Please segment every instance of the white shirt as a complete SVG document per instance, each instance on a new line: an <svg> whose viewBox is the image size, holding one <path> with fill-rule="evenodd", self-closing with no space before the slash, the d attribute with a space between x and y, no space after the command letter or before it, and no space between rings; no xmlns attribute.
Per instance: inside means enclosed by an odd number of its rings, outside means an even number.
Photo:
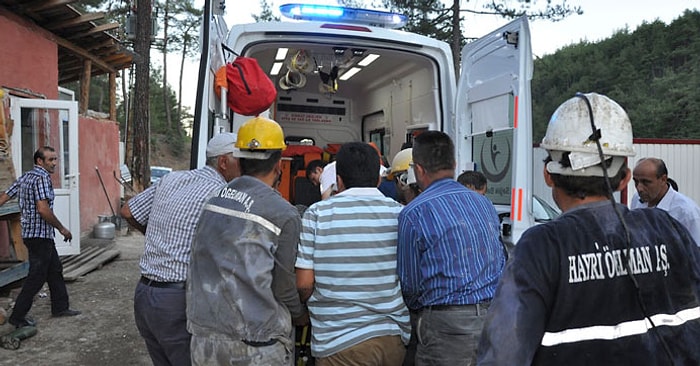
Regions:
<svg viewBox="0 0 700 366"><path fill-rule="evenodd" d="M320 177L320 191L322 195L328 190L331 189L331 193L337 191L336 176L336 162L334 161L324 167Z"/></svg>
<svg viewBox="0 0 700 366"><path fill-rule="evenodd" d="M688 230L695 241L696 245L700 246L700 208L693 200L669 187L669 189L657 205L657 208L667 211L672 217L678 221ZM637 192L632 198L631 209L644 208L649 207L647 203L641 203Z"/></svg>

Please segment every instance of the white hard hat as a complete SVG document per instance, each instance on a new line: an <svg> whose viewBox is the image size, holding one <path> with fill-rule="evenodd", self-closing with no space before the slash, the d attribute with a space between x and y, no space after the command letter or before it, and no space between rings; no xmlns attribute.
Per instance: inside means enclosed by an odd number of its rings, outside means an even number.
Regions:
<svg viewBox="0 0 700 366"><path fill-rule="evenodd" d="M407 171L409 167L409 165L412 161L412 148L407 148L398 152L394 157L391 164L391 170L389 175L389 179L393 180L395 176L399 173Z"/></svg>
<svg viewBox="0 0 700 366"><path fill-rule="evenodd" d="M591 119L600 133L599 139L603 154L605 159L612 158L612 163L607 167L608 175L616 175L625 160L625 157L634 156L632 127L628 116L621 106L606 96L595 93L580 94L566 101L559 106L550 119L545 135L540 146L548 151L553 161L549 162L546 167L549 173L573 176L603 176L603 172L597 146L594 137ZM568 151L570 166L563 166L560 162L563 156ZM590 102L590 110L587 102Z"/></svg>

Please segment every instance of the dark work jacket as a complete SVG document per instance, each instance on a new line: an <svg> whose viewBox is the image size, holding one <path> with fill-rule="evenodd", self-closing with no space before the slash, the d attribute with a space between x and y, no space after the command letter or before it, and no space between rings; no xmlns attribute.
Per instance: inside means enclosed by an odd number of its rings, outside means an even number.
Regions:
<svg viewBox="0 0 700 366"><path fill-rule="evenodd" d="M296 208L283 199L278 193L258 179L243 175L216 192L205 204L199 220L192 251L188 281L187 306L188 330L194 335L202 337L223 337L236 341L266 342L274 339L293 348L291 317L299 317L305 312L297 294L294 268L300 232L300 218Z"/></svg>
<svg viewBox="0 0 700 366"><path fill-rule="evenodd" d="M616 205L628 227L631 240L631 250L627 250L625 231L610 202L604 201L580 206L565 213L552 222L534 227L525 232L518 243L511 263L507 266L489 311L479 348L479 365L700 365L700 249L695 245L686 229L664 211L656 209L629 210L623 205ZM627 273L627 259L639 287L639 296L657 328L648 329L633 281ZM669 348L673 363L669 359L659 338L660 336Z"/></svg>

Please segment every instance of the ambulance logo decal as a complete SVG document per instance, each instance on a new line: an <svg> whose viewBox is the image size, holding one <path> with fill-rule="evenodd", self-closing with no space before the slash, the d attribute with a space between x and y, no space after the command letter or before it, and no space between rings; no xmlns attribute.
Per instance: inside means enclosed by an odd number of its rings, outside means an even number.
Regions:
<svg viewBox="0 0 700 366"><path fill-rule="evenodd" d="M480 158L483 172L489 181L494 182L500 182L507 174L510 168L511 162L511 156L512 150L510 145L506 139L501 140L500 144L495 142L493 136L491 136L482 144ZM488 148L488 152L484 151Z"/></svg>

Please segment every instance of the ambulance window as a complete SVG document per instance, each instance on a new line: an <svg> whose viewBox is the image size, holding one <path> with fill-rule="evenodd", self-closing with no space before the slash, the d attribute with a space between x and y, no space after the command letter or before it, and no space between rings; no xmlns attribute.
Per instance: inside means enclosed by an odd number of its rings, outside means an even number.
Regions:
<svg viewBox="0 0 700 366"><path fill-rule="evenodd" d="M387 155L386 149L384 145L385 130L383 127L382 129L378 129L373 131L370 131L370 136L369 141L373 143L380 149L382 157Z"/></svg>

